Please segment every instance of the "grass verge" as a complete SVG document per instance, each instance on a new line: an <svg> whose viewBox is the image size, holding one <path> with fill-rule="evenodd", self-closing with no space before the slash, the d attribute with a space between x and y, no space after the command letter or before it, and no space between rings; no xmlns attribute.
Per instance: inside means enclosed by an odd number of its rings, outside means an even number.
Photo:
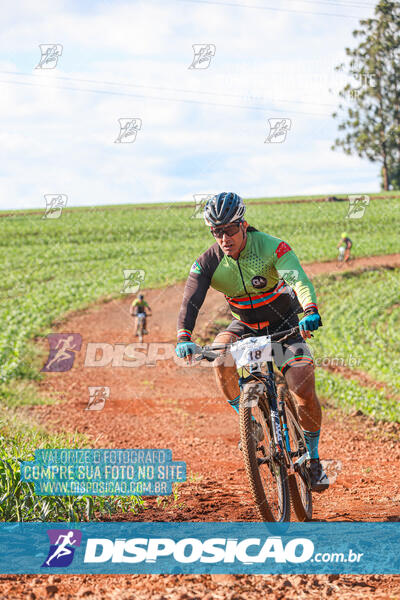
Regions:
<svg viewBox="0 0 400 600"><path fill-rule="evenodd" d="M89 447L87 437L80 435L51 434L38 425L28 425L17 416L12 409L4 407L0 421L0 521L44 521L48 522L69 521L100 521L107 515L134 513L143 505L143 500L138 496L124 497L113 496L107 497L85 496L39 496L35 494L33 484L20 481L20 461L34 460L34 450L41 448L82 448Z"/></svg>

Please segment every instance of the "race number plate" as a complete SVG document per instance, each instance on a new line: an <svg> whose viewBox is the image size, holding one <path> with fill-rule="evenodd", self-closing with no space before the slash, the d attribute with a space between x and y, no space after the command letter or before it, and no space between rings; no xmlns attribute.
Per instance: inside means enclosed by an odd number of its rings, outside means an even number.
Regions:
<svg viewBox="0 0 400 600"><path fill-rule="evenodd" d="M272 360L271 348L271 340L270 336L262 336L260 337L252 337L241 340L235 343L231 346L231 353L235 361L237 368L243 367L253 362L263 362Z"/></svg>

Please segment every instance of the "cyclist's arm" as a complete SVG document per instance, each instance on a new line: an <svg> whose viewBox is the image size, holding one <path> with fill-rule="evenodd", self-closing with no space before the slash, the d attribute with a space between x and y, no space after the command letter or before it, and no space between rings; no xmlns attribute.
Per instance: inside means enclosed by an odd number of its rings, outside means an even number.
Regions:
<svg viewBox="0 0 400 600"><path fill-rule="evenodd" d="M203 303L210 285L210 280L202 271L200 267L196 261L192 268L185 285L181 307L178 318L177 328L178 330L177 335L178 341L190 341L191 337L199 311Z"/></svg>
<svg viewBox="0 0 400 600"><path fill-rule="evenodd" d="M286 242L280 242L275 251L274 256L274 264L278 273L294 290L303 310L306 315L318 312L316 293L313 285L301 266L298 258L294 252ZM295 272L292 276L290 272Z"/></svg>

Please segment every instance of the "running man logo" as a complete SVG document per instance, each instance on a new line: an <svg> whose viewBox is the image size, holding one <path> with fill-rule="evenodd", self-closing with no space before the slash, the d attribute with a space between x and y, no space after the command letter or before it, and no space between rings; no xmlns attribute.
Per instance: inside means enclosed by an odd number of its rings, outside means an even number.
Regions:
<svg viewBox="0 0 400 600"><path fill-rule="evenodd" d="M61 44L38 44L41 52L41 57L39 62L35 69L52 69L56 67L58 62L58 58L62 55L63 47Z"/></svg>
<svg viewBox="0 0 400 600"><path fill-rule="evenodd" d="M208 201L210 199L215 195L213 194L194 194L193 196L195 203L195 208L194 212L191 216L191 218L204 218L204 214L203 213L205 205Z"/></svg>
<svg viewBox="0 0 400 600"><path fill-rule="evenodd" d="M123 272L124 278L123 287L120 293L125 293L134 294L138 292L141 286L141 284L145 278L145 271L138 269L124 269Z"/></svg>
<svg viewBox="0 0 400 600"><path fill-rule="evenodd" d="M215 56L216 48L215 44L193 44L192 46L194 54L193 60L191 64L188 68L191 69L206 69L209 67L212 57Z"/></svg>
<svg viewBox="0 0 400 600"><path fill-rule="evenodd" d="M46 204L46 209L45 213L41 219L56 219L60 217L63 209L67 203L67 195L61 194L45 194L44 196Z"/></svg>
<svg viewBox="0 0 400 600"><path fill-rule="evenodd" d="M270 130L268 135L264 143L283 143L286 139L287 134L291 127L291 119L287 118L280 119L278 118L272 118L268 120Z"/></svg>
<svg viewBox="0 0 400 600"><path fill-rule="evenodd" d="M88 404L85 410L103 410L106 400L110 395L110 388L106 386L88 386L89 395L89 399Z"/></svg>
<svg viewBox="0 0 400 600"><path fill-rule="evenodd" d="M346 218L351 219L362 218L366 210L366 209L370 202L370 199L368 195L348 195L349 202L349 206L348 211Z"/></svg>
<svg viewBox="0 0 400 600"><path fill-rule="evenodd" d="M75 548L81 546L82 534L81 530L69 529L51 529L46 531L49 538L50 546L47 558L41 567L48 567L52 568L67 567L71 564L74 556Z"/></svg>
<svg viewBox="0 0 400 600"><path fill-rule="evenodd" d="M75 358L75 352L80 351L82 343L82 338L80 334L70 333L54 333L47 336L50 348L47 361L41 371L44 372L64 372L69 370L72 368Z"/></svg>
<svg viewBox="0 0 400 600"><path fill-rule="evenodd" d="M135 142L137 133L142 127L142 120L139 118L122 118L118 119L120 130L117 138L114 143L131 143Z"/></svg>

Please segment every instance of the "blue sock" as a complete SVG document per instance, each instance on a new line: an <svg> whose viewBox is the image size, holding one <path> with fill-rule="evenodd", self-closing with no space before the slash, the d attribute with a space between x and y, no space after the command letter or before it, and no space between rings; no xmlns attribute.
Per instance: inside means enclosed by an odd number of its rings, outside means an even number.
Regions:
<svg viewBox="0 0 400 600"><path fill-rule="evenodd" d="M237 396L237 397L232 400L228 400L229 404L233 407L235 411L239 414L239 403L240 395Z"/></svg>
<svg viewBox="0 0 400 600"><path fill-rule="evenodd" d="M303 430L307 448L311 459L319 459L318 448L320 434L320 430L313 432Z"/></svg>

